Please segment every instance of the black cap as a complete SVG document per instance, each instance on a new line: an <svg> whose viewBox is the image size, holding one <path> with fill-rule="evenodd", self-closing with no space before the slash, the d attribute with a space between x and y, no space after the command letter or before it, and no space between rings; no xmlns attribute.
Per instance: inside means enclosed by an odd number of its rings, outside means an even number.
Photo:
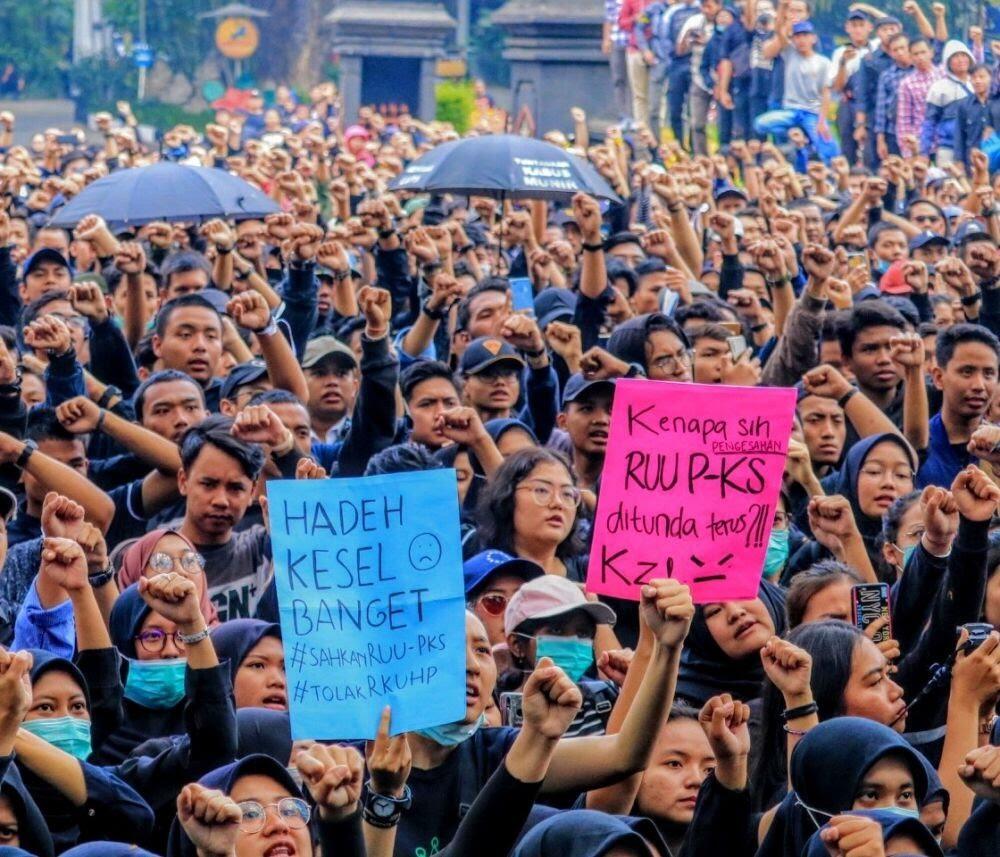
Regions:
<svg viewBox="0 0 1000 857"><path fill-rule="evenodd" d="M516 350L509 344L495 337L481 337L468 345L460 360L460 370L463 374L470 375L478 374L489 367L499 363L507 363L519 369L524 367L524 362Z"/></svg>
<svg viewBox="0 0 1000 857"><path fill-rule="evenodd" d="M267 367L263 361L255 360L233 366L223 383L220 392L221 399L232 400L241 386L252 383L267 375Z"/></svg>
<svg viewBox="0 0 1000 857"><path fill-rule="evenodd" d="M70 270L69 264L65 257L58 251L52 248L42 247L26 259L23 269L23 276L26 277L38 265L46 262L58 264Z"/></svg>
<svg viewBox="0 0 1000 857"><path fill-rule="evenodd" d="M614 387L614 381L610 379L587 380L581 373L575 373L568 378L563 389L562 400L563 408L569 403L575 401L586 392L596 387L600 387L602 391L613 393Z"/></svg>
<svg viewBox="0 0 1000 857"><path fill-rule="evenodd" d="M534 299L534 310L538 325L541 330L553 321L560 320L571 320L575 312L577 301L576 293L564 288L546 288Z"/></svg>

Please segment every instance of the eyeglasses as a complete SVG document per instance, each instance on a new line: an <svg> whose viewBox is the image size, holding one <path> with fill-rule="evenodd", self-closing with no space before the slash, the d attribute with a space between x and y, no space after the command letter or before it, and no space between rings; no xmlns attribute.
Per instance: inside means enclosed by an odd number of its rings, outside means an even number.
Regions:
<svg viewBox="0 0 1000 857"><path fill-rule="evenodd" d="M558 496L561 505L577 509L581 501L581 493L579 489L573 486L564 486L557 488L550 484L540 481L520 485L516 490L529 490L538 506L545 507L550 506L554 498Z"/></svg>
<svg viewBox="0 0 1000 857"><path fill-rule="evenodd" d="M258 833L265 827L267 811L272 809L276 810L278 818L291 829L302 829L308 824L311 816L311 809L305 800L292 797L286 797L275 803L264 805L256 801L249 800L238 803L243 818L239 826L239 830L244 833Z"/></svg>
<svg viewBox="0 0 1000 857"><path fill-rule="evenodd" d="M85 331L89 329L89 322L87 318L83 316L69 316L57 313L48 313L50 317L58 318L66 324L70 326L78 328Z"/></svg>
<svg viewBox="0 0 1000 857"><path fill-rule="evenodd" d="M860 472L869 477L877 479L883 479L888 473L894 481L900 482L912 481L914 474L910 468L901 468L889 471L886 468L878 466L863 466Z"/></svg>
<svg viewBox="0 0 1000 857"><path fill-rule="evenodd" d="M508 604L508 599L505 595L498 593L487 593L480 596L474 601L472 606L481 606L484 611L490 615L495 616L501 616L505 611Z"/></svg>
<svg viewBox="0 0 1000 857"><path fill-rule="evenodd" d="M205 560L199 553L189 550L184 552L178 557L173 557L168 554L159 551L152 554L148 562L150 569L158 573L167 573L172 571L176 563L185 574L194 575L201 573L205 566Z"/></svg>
<svg viewBox="0 0 1000 857"><path fill-rule="evenodd" d="M650 362L651 367L660 371L673 373L681 369L690 369L692 362L692 353L689 351L683 351L676 355L665 355Z"/></svg>
<svg viewBox="0 0 1000 857"><path fill-rule="evenodd" d="M154 654L159 654L163 652L168 638L172 639L174 645L177 650L182 651L185 649L180 630L168 634L161 630L157 629L152 629L138 634L134 639L144 651Z"/></svg>

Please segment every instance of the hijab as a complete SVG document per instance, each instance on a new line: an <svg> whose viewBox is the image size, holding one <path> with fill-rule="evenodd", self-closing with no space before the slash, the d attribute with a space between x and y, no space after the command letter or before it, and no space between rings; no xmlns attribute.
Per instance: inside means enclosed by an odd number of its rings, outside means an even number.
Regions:
<svg viewBox="0 0 1000 857"><path fill-rule="evenodd" d="M291 796L302 797L302 792L283 764L267 755L254 754L210 772L200 779L199 783L209 789L216 789L228 796L239 778L250 775L261 775L273 780L288 791ZM184 831L179 821L175 818L171 827L166 853L168 857L196 857L197 852L193 844Z"/></svg>
<svg viewBox="0 0 1000 857"><path fill-rule="evenodd" d="M67 851L63 852L62 857L158 857L154 853L146 850L136 845L107 841L94 841L79 845ZM0 857L4 854L0 852Z"/></svg>
<svg viewBox="0 0 1000 857"><path fill-rule="evenodd" d="M211 633L211 639L220 663L227 659L232 681L234 684L239 668L251 650L265 637L271 636L281 640L281 630L279 625L256 619L239 618L230 620L214 628Z"/></svg>
<svg viewBox="0 0 1000 857"><path fill-rule="evenodd" d="M905 439L896 433L884 433L864 438L853 445L847 453L843 466L837 476L833 492L848 498L857 525L870 555L877 558L878 553L875 547L875 539L882 531L882 518L868 516L861 510L858 493L858 482L861 470L867 458L876 446L884 442L891 442L903 450L915 475L917 463L912 449Z"/></svg>
<svg viewBox="0 0 1000 857"><path fill-rule="evenodd" d="M765 673L758 653L754 652L739 660L735 660L726 655L713 637L705 619L703 606L698 605L682 653L676 693L700 707L711 697L721 693L729 693L741 701L748 702L761 696ZM771 617L777 636L782 636L786 628L785 593L781 588L767 581L762 580L757 594Z"/></svg>
<svg viewBox="0 0 1000 857"><path fill-rule="evenodd" d="M274 759L284 766L288 764L292 751L293 744L290 727L289 712L260 708L243 708L236 711L238 739L237 758L242 758L255 754L262 754Z"/></svg>
<svg viewBox="0 0 1000 857"><path fill-rule="evenodd" d="M57 671L68 674L79 687L84 695L89 713L91 703L88 685L85 677L78 667L69 660L55 655L45 650L39 649L28 649L33 657L33 664L29 674L32 686L49 672Z"/></svg>
<svg viewBox="0 0 1000 857"><path fill-rule="evenodd" d="M123 589L138 581L142 576L159 540L165 535L172 534L180 538L197 554L197 548L179 530L171 528L161 528L149 532L129 545L122 553L120 567L117 577L119 588ZM203 572L199 575L200 580L196 581L199 591L201 613L210 627L219 624L216 609L209 598L206 578Z"/></svg>
<svg viewBox="0 0 1000 857"><path fill-rule="evenodd" d="M918 807L925 802L929 785L925 760L903 737L888 727L864 718L844 716L824 721L811 729L799 742L793 751L789 769L792 790L779 805L771 826L756 857L797 857L802 854L810 838L831 816L851 811L864 776L876 762L890 755L901 757L911 771Z"/></svg>
<svg viewBox="0 0 1000 857"><path fill-rule="evenodd" d="M905 836L915 841L919 846L924 854L930 857L943 857L943 851L931 832L919 819L903 816L890 810L882 809L854 810L847 814L871 818L879 823L882 829L883 842L888 842L893 836ZM829 852L818 831L810 839L804 857L829 857Z"/></svg>
<svg viewBox="0 0 1000 857"><path fill-rule="evenodd" d="M135 639L145 619L153 611L139 595L138 584L134 583L122 591L112 608L109 619L109 631L113 645L127 658L133 659L137 657Z"/></svg>
<svg viewBox="0 0 1000 857"><path fill-rule="evenodd" d="M46 821L23 781L16 765L12 764L7 767L0 785L0 793L7 798L18 824L20 847L36 857L54 857L54 844Z"/></svg>
<svg viewBox="0 0 1000 857"><path fill-rule="evenodd" d="M653 843L664 856L670 853L655 826L649 819L617 816L590 810L573 810L556 814L533 827L522 839L512 853L512 857L600 857L615 847L631 846L639 849L640 854L651 855L646 841Z"/></svg>

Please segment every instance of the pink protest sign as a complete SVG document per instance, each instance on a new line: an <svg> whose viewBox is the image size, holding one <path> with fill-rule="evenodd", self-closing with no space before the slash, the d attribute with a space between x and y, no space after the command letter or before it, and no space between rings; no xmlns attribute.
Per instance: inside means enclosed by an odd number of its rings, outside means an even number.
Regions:
<svg viewBox="0 0 1000 857"><path fill-rule="evenodd" d="M616 386L608 450L603 472L588 571L587 590L638 601L640 585L655 578L673 577L691 586L695 603L751 598L756 596L781 482L794 409L795 391L790 388L740 387L621 379Z"/></svg>

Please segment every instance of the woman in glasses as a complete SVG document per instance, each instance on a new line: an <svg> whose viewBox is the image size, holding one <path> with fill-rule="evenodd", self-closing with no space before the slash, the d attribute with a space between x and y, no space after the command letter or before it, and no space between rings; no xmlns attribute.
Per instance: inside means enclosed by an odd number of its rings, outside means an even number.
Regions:
<svg viewBox="0 0 1000 857"><path fill-rule="evenodd" d="M217 610L209 599L204 571L205 561L189 540L175 529L157 529L150 532L133 542L123 551L117 578L119 589L123 590L143 577L164 573L177 572L190 578L195 582L199 596L200 608L210 627L218 624Z"/></svg>
<svg viewBox="0 0 1000 857"><path fill-rule="evenodd" d="M481 495L478 513L478 529L482 548L496 549L534 562L546 572L579 581L585 578L586 562L577 514L582 497L572 470L563 455L544 448L529 448L510 454Z"/></svg>

